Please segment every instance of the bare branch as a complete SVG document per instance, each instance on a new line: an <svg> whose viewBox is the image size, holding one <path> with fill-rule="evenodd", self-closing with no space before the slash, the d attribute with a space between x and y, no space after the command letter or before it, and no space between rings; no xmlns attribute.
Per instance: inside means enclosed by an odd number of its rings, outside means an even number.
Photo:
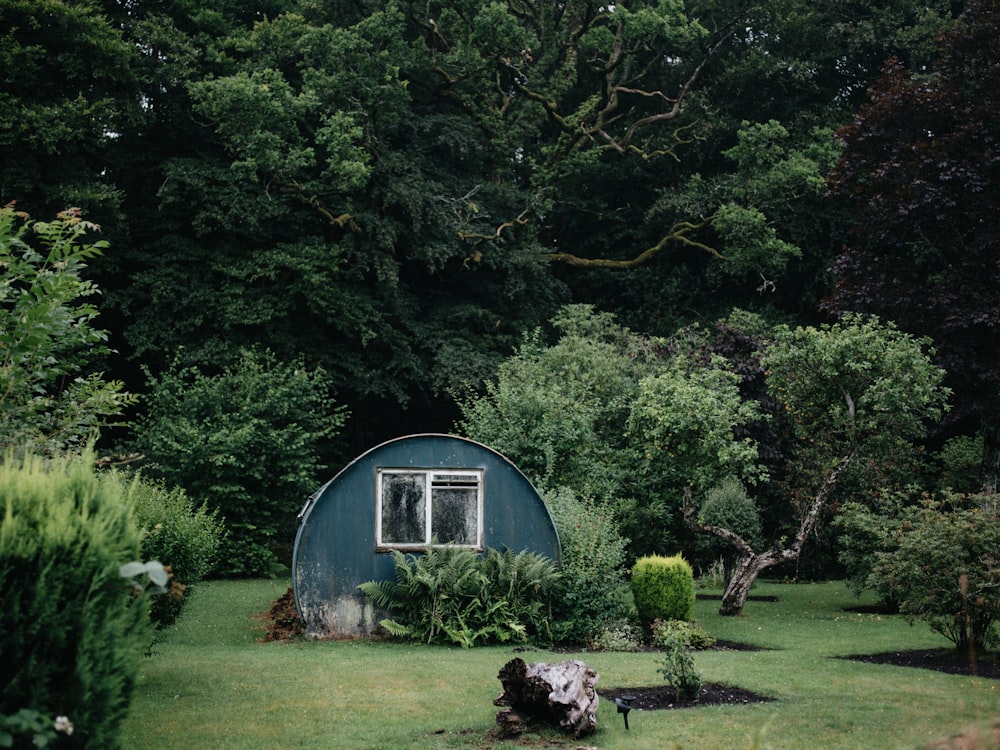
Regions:
<svg viewBox="0 0 1000 750"><path fill-rule="evenodd" d="M630 259L584 258L570 253L562 252L545 254L545 258L551 262L563 263L575 267L616 269L623 270L637 267L647 262L673 242L701 250L725 261L725 257L713 247L692 239L688 235L709 225L715 219L714 215L704 221L697 223L685 221L676 224L654 245Z"/></svg>

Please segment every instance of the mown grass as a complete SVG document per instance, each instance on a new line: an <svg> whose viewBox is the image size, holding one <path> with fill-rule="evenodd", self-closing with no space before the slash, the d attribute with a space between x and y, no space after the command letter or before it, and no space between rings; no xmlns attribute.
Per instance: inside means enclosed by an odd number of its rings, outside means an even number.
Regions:
<svg viewBox="0 0 1000 750"><path fill-rule="evenodd" d="M123 746L140 750L172 750L312 748L361 750L469 748L508 750L525 745L492 738L500 666L517 655L529 662L582 658L599 671L601 687L633 687L661 684L654 653L554 653L542 650L517 653L509 646L466 650L371 641L259 643L259 614L287 590L287 580L204 583L200 585L180 622L165 635L143 667L130 716L123 728ZM833 658L851 654L948 646L947 642L922 625L909 626L898 617L856 614L844 610L858 603L840 583L794 584L758 583L753 593L779 596L779 602L749 602L741 618L719 618L714 601L698 601L695 618L716 638L755 644L772 650L697 653L696 664L704 680L743 687L775 698L771 703L665 711L632 711L628 733L609 701L601 702L598 732L582 744L603 749L660 750L671 748L915 748L1000 715L999 682L907 668L873 665ZM582 743L547 731L526 739L538 747L577 748Z"/></svg>

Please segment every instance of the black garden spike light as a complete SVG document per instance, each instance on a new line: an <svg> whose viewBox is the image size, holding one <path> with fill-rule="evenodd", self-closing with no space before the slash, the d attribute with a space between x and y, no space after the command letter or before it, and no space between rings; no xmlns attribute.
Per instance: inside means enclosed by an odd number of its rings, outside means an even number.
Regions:
<svg viewBox="0 0 1000 750"><path fill-rule="evenodd" d="M624 724L627 731L629 730L628 715L632 708L631 703L636 700L636 696L621 696L614 699L617 707L617 712L623 715Z"/></svg>

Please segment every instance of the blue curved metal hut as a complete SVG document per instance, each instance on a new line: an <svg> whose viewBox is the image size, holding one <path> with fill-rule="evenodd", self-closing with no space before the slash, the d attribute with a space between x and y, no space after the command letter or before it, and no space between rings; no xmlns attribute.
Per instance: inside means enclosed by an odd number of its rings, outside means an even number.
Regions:
<svg viewBox="0 0 1000 750"><path fill-rule="evenodd" d="M391 549L413 554L423 552L432 541L483 551L489 548L536 552L558 562L561 555L558 533L550 515L535 487L511 461L485 445L460 437L441 434L417 434L390 440L363 453L311 496L300 514L293 555L293 588L296 605L310 635L318 637L364 635L375 629L376 614L357 586L368 580L389 580L395 576Z"/></svg>

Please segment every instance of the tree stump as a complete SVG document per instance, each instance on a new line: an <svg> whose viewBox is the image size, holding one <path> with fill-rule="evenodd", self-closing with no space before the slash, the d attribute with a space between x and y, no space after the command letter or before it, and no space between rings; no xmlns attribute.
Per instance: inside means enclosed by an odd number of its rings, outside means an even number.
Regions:
<svg viewBox="0 0 1000 750"><path fill-rule="evenodd" d="M595 687L598 680L598 673L583 661L570 660L559 663L535 663L528 665L519 657L505 664L498 675L504 690L494 703L505 708L497 714L496 720L504 737L518 736L533 722L545 722L577 737L591 734L596 730L599 699Z"/></svg>

